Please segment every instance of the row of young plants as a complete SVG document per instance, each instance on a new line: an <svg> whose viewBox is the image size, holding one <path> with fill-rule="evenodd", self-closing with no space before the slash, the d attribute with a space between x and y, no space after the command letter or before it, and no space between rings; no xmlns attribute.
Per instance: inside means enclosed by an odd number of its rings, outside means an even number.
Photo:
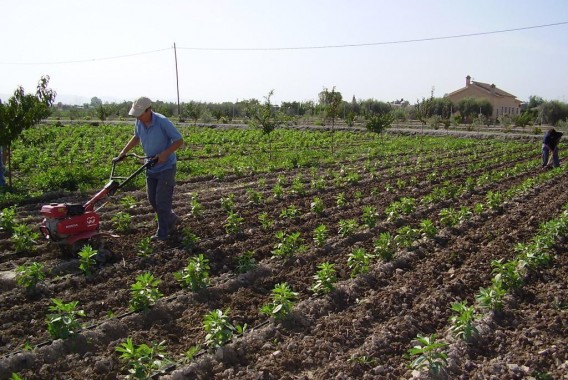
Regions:
<svg viewBox="0 0 568 380"><path fill-rule="evenodd" d="M491 279L491 284L487 287L481 287L474 298L476 302L472 305L468 305L467 301L457 301L451 304L452 315L449 320L450 324L448 331L451 337L461 340L469 345L475 345L479 338L480 330L479 326L487 314L497 314L503 312L506 305L506 297L520 294L529 276L551 265L554 261L553 246L562 239L568 231L568 204L566 204L561 215L541 224L537 233L529 243L518 242L514 247L515 257L509 260L501 259L491 261L491 271L494 275ZM425 371L436 378L447 376L448 350L450 345L447 341L440 339L435 333L428 335L417 335L416 340L417 344L408 350L408 355L412 360L409 367L416 370ZM459 361L461 358L453 358Z"/></svg>

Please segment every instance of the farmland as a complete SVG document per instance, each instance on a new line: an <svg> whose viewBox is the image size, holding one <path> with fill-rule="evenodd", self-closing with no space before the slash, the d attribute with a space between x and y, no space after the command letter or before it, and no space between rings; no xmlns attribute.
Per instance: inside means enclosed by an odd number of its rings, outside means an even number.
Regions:
<svg viewBox="0 0 568 380"><path fill-rule="evenodd" d="M63 378L115 379L128 377L130 370L160 379L285 379L412 378L439 371L440 378L469 379L504 378L563 378L568 371L567 325L568 290L566 165L547 171L541 171L538 141L492 138L387 134L382 137L360 131L277 130L267 137L254 130L183 127L186 147L180 150L174 208L182 220L171 240L144 248L140 242L154 233L155 223L140 178L100 210L103 230L121 235L104 243L114 257L85 274L78 259L64 257L57 247L42 241L20 250L6 227L1 231L0 270L5 272L39 262L46 277L30 290L8 279L2 280L0 318L2 322L0 379L10 378L13 372L26 379ZM41 205L51 202L82 202L105 183L112 158L130 137L132 126L44 126L28 130L13 152L14 193L3 198L7 209L16 200L15 223L37 228ZM79 326L66 339L54 339L46 322L53 314L53 299L77 304ZM150 276L154 279L154 297L146 307L134 308L132 285ZM179 281L190 262L202 269L191 282ZM134 354L147 344L146 360L125 359L129 341ZM289 303L276 303L274 289L286 283ZM471 321L455 311L457 302L472 311ZM221 337L205 328L216 317ZM127 173L138 166L129 161L120 168ZM115 217L120 214L130 218L126 227ZM423 351L408 352L416 345Z"/></svg>

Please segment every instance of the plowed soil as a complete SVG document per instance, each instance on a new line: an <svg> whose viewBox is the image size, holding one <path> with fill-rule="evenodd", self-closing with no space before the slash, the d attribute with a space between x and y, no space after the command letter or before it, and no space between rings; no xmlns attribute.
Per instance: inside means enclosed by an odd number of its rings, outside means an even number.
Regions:
<svg viewBox="0 0 568 380"><path fill-rule="evenodd" d="M486 312L477 324L481 334L468 345L448 334L452 302L467 301L471 306L479 289L490 285L492 276L491 260L515 258L515 244L530 241L542 223L558 216L568 201L566 172L493 209L487 209L452 229L439 223L439 210L449 207L470 207L485 200L488 192L504 191L541 172L538 168L465 192L455 199L429 204L418 201L442 183L463 184L468 176L475 178L490 170L503 170L518 164L519 160L504 161L475 172L431 178L428 170L412 170L414 159L411 155L404 175L390 163L376 163L370 172L367 161L338 163L334 166L229 178L197 178L177 185L173 207L182 220L168 242L154 244L154 253L145 258L137 256L137 247L142 238L154 234L155 220L142 189L114 195L114 202L101 209L102 231L113 231L112 216L124 209L118 200L128 194L137 199L131 230L104 243L114 257L99 266L92 276L86 277L78 270L78 259L64 257L56 246L43 242L34 252L14 254L7 234L1 237L0 270L8 272L17 266L34 261L44 262L50 276L32 295L7 280L2 281L0 319L0 379L8 379L13 372L27 379L123 379L128 373L115 348L129 337L137 344L163 342L172 365L153 377L162 379L396 379L423 376L409 369L408 349L414 345L416 336L434 334L449 343L446 379L479 379L568 378L568 242L562 238L554 247L552 264L527 277L521 290L508 296L502 313ZM417 227L423 219L431 219L439 229L435 239L419 238L411 247L398 249L392 261L374 260L368 273L351 278L347 258L355 246L373 253L373 242L382 231L394 234L402 225ZM203 348L193 360L184 360L184 354L191 346L203 344L206 334L202 326L203 316L213 309L227 310L232 323L249 326L245 333L236 337L219 350ZM67 340L52 340L47 332L45 320L52 297L77 302L85 313L83 330ZM161 281L159 289L165 296L146 312L129 311L130 287L143 272L150 272ZM210 261L211 285L195 293L181 287L172 274L185 266L189 257L201 253ZM269 319L258 310L269 301L274 284L287 282L299 296L291 314L283 322ZM300 232L307 250L287 258L273 257L277 231ZM334 262L338 278L335 290L327 295L316 295L311 289L319 263ZM18 219L32 225L39 223L41 205L50 202L84 202L77 194L32 202L17 208ZM388 221L384 210L401 197L414 197L418 202L414 212ZM227 214L221 201L234 193L235 210L243 220L240 233L226 233ZM436 169L440 173L476 160L482 162L494 154L489 149L473 156L451 151L452 165ZM258 266L245 274L237 274L237 257L247 251L252 251ZM364 205L373 205L381 216L377 225L367 229L360 220ZM328 241L320 248L313 243L313 229L324 223L329 229ZM340 220L359 220L359 229L348 237L339 235ZM359 173L358 181L338 183L333 176L344 168ZM200 238L193 249L183 248L184 231L191 231ZM389 192L384 185L395 183L398 176L402 179L414 178L413 183ZM204 211L200 217L192 214L190 199L196 193ZM309 209L315 196L322 198L326 209L319 215ZM325 189L311 188L310 181L318 176L326 180ZM300 211L297 217L281 217L282 210L294 206ZM262 193L262 202L256 204L250 201L250 188ZM265 213L275 224L263 229L258 216ZM305 191L292 191L293 179L302 178ZM273 192L276 182L283 183L284 194L278 199ZM338 207L336 198L342 192L348 204Z"/></svg>

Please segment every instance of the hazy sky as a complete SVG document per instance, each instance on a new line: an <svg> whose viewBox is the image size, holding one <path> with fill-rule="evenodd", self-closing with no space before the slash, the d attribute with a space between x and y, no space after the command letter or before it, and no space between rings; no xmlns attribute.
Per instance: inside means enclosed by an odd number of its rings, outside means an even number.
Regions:
<svg viewBox="0 0 568 380"><path fill-rule="evenodd" d="M433 92L436 98L463 87L467 74L477 81L491 83L525 101L532 95L568 102L568 0L390 0L288 0L284 1L258 0L106 0L88 1L66 0L0 0L0 33L2 40L0 59L0 96L4 101L20 85L27 92L34 92L41 75L50 75L50 87L58 93L56 101L80 103L95 96L107 101L122 101L145 95L155 100L176 101L176 71L173 45L177 47L180 101L223 102L254 98L263 100L270 90L274 90L273 102L316 100L319 91L335 87L347 101L352 98L390 101L403 98L413 103ZM559 23L564 24L537 28L530 27ZM523 29L518 31L491 33L510 29ZM364 46L326 47L370 44ZM481 35L446 38L473 34Z"/></svg>

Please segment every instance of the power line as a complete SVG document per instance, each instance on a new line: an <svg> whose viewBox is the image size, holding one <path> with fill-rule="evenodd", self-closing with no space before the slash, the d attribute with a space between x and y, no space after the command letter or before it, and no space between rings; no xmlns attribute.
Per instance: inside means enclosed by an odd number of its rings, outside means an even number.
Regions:
<svg viewBox="0 0 568 380"><path fill-rule="evenodd" d="M257 48L232 48L180 47L177 49L192 50L215 51L266 51L289 50L306 50L325 49L336 48L359 47L384 45L401 44L432 41L487 35L534 29L568 24L568 21L555 23L509 29L493 31L454 35L437 37L430 37L417 39L401 40L352 44L330 45L315 46L293 47Z"/></svg>
<svg viewBox="0 0 568 380"><path fill-rule="evenodd" d="M209 47L177 47L177 49L199 51L274 51L297 50L311 50L341 48L360 47L402 44L425 42L441 40L462 38L514 32L526 30L564 25L568 24L568 21L531 26L476 33L462 34L414 39L351 44L330 45L310 46L284 47L250 48L231 48ZM174 49L169 47L150 51L108 57L87 59L63 61L41 62L0 62L1 65L53 65L83 63L119 59L137 56L152 54Z"/></svg>
<svg viewBox="0 0 568 380"><path fill-rule="evenodd" d="M41 62L0 62L0 64L9 65L54 65L65 64L84 63L100 61L120 59L125 58L156 53L173 49L171 48L164 48L150 51L115 56L99 58L86 59L76 60L63 61Z"/></svg>

